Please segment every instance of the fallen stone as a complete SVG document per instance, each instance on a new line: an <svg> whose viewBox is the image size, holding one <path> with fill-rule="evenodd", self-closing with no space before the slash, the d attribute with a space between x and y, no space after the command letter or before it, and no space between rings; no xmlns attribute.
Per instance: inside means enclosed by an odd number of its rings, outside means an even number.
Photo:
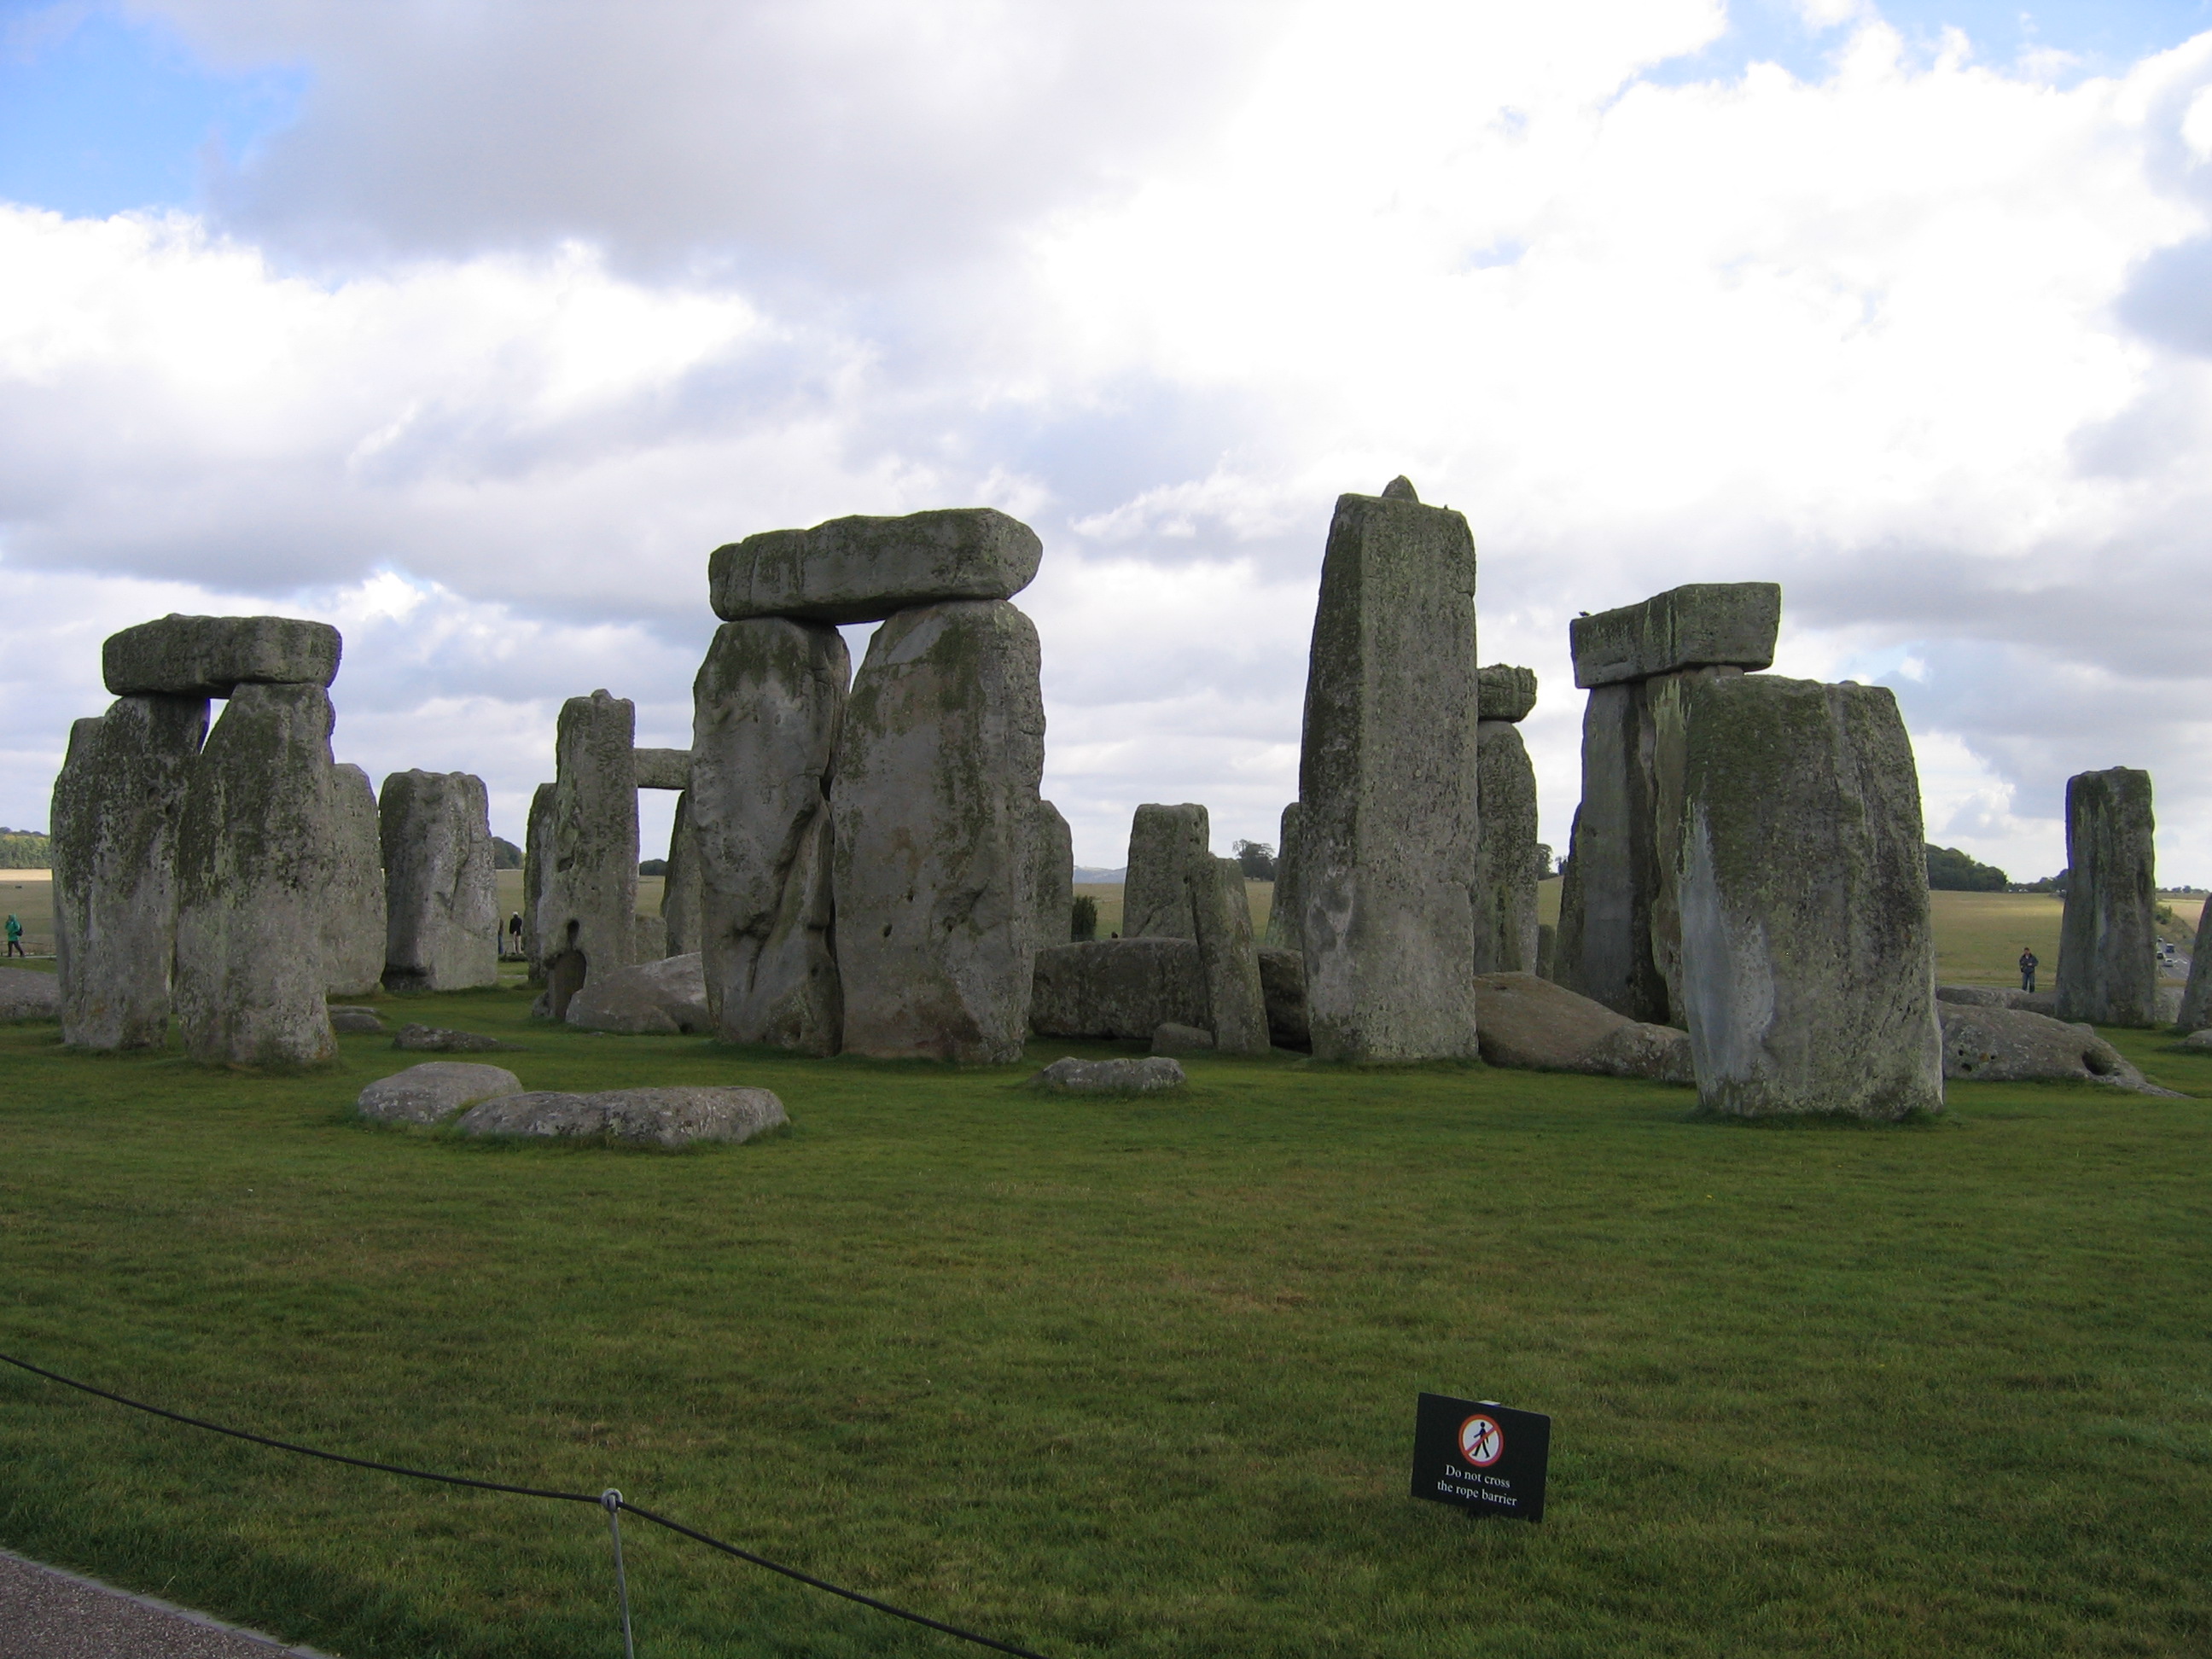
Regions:
<svg viewBox="0 0 2212 1659"><path fill-rule="evenodd" d="M1194 863L1211 859L1209 812L1201 804L1145 804L1135 810L1124 874L1122 936L1126 938L1198 938L1188 876Z"/></svg>
<svg viewBox="0 0 2212 1659"><path fill-rule="evenodd" d="M1194 940L1163 939L1081 941L1036 951L1030 1012L1031 1028L1040 1035L1145 1040L1163 1023L1203 1028L1208 1017L1205 981L1199 948Z"/></svg>
<svg viewBox="0 0 2212 1659"><path fill-rule="evenodd" d="M134 695L117 700L106 716L75 721L53 793L51 816L53 914L63 1042L72 1046L106 1050L162 1047L171 1011L177 908L176 847L191 772L207 733L206 699Z"/></svg>
<svg viewBox="0 0 2212 1659"><path fill-rule="evenodd" d="M638 787L681 792L690 787L692 757L690 750L664 748L637 748L633 754Z"/></svg>
<svg viewBox="0 0 2212 1659"><path fill-rule="evenodd" d="M1689 702L1680 882L1681 980L1702 1109L1731 1115L1832 1113L1888 1120L1942 1108L1942 1048L1933 994L1933 949L1917 777L1911 749L1893 696L1886 688L1741 675L1707 680Z"/></svg>
<svg viewBox="0 0 2212 1659"><path fill-rule="evenodd" d="M1037 636L1030 620L1011 604L958 602L900 611L875 632L848 703L831 786L837 963L843 988L845 1049L872 1057L1004 1063L1020 1059L1028 1025L1035 958L1030 847L1042 768L1044 722Z"/></svg>
<svg viewBox="0 0 2212 1659"><path fill-rule="evenodd" d="M410 1023L402 1027L391 1046L404 1051L450 1053L476 1053L512 1050L517 1046L483 1034Z"/></svg>
<svg viewBox="0 0 2212 1659"><path fill-rule="evenodd" d="M519 1093L483 1102L464 1115L456 1127L467 1134L558 1138L603 1138L618 1142L673 1149L702 1141L740 1143L789 1121L779 1098L769 1090L742 1087L649 1087L582 1094L545 1092Z"/></svg>
<svg viewBox="0 0 2212 1659"><path fill-rule="evenodd" d="M843 993L834 945L829 779L847 703L851 661L842 637L829 624L764 618L727 623L719 629L696 678L692 782L685 799L700 885L699 945L714 1029L725 1042L767 1044L817 1056L838 1052L843 1025Z"/></svg>
<svg viewBox="0 0 2212 1659"><path fill-rule="evenodd" d="M2031 993L2014 988L1974 986L1938 986L1936 994L1939 1002L1950 1002L1970 1006L2008 1008L2039 1014L2048 1018L2056 1018L2056 994L2051 991Z"/></svg>
<svg viewBox="0 0 2212 1659"><path fill-rule="evenodd" d="M1311 644L1301 757L1298 875L1309 1021L1315 1058L1329 1061L1383 1062L1476 1056L1476 1025L1469 966L1474 956L1473 885L1478 843L1476 745L1480 691L1475 653L1475 546L1462 514L1407 500L1346 495L1339 499L1330 529Z"/></svg>
<svg viewBox="0 0 2212 1659"><path fill-rule="evenodd" d="M2212 1028L2201 1028L2191 1032L2172 1046L2179 1050L2194 1053L2212 1052Z"/></svg>
<svg viewBox="0 0 2212 1659"><path fill-rule="evenodd" d="M994 508L939 509L896 517L854 516L828 521L808 529L767 532L714 550L709 562L710 603L726 622L772 616L834 624L881 621L900 611L956 601L1004 601L1034 579L1042 545L1030 528Z"/></svg>
<svg viewBox="0 0 2212 1659"><path fill-rule="evenodd" d="M665 955L674 956L702 952L702 882L696 837L690 823L690 798L688 789L677 801L661 901Z"/></svg>
<svg viewBox="0 0 2212 1659"><path fill-rule="evenodd" d="M1269 1028L1245 878L1236 859L1216 859L1208 852L1200 856L1186 872L1206 994L1207 1021L1217 1049L1225 1054L1263 1056L1270 1051Z"/></svg>
<svg viewBox="0 0 2212 1659"><path fill-rule="evenodd" d="M1778 630L1782 592L1778 583L1687 584L1632 605L1575 619L1569 623L1577 687L1587 689L1647 678L1686 669L1720 665L1757 671L1771 665Z"/></svg>
<svg viewBox="0 0 2212 1659"><path fill-rule="evenodd" d="M1628 1019L1608 1008L1525 971L1480 975L1474 982L1482 1057L1486 1063L1501 1067L1580 1073L1690 1085L1695 1082L1688 1035L1679 1030Z"/></svg>
<svg viewBox="0 0 2212 1659"><path fill-rule="evenodd" d="M714 1029L706 996L701 956L690 955L643 962L591 981L568 1001L565 1022L583 1030L630 1035L706 1034Z"/></svg>
<svg viewBox="0 0 2212 1659"><path fill-rule="evenodd" d="M341 1035L381 1034L388 1029L378 1013L372 1008L356 1006L331 1005L328 1009L328 1014L334 1034Z"/></svg>
<svg viewBox="0 0 2212 1659"><path fill-rule="evenodd" d="M441 992L497 984L499 916L494 848L489 823L488 793L483 781L472 775L411 770L387 775L378 804L388 918L383 983L394 993Z"/></svg>
<svg viewBox="0 0 2212 1659"><path fill-rule="evenodd" d="M0 1021L58 1019L62 1000L57 975L21 969L0 969Z"/></svg>
<svg viewBox="0 0 2212 1659"><path fill-rule="evenodd" d="M1152 1035L1151 1051L1153 1055L1177 1055L1184 1054L1214 1051L1215 1046L1212 1033L1196 1027L1170 1023L1159 1025Z"/></svg>
<svg viewBox="0 0 2212 1659"><path fill-rule="evenodd" d="M422 1062L368 1085L358 1095L357 1109L362 1116L379 1121L435 1124L459 1111L490 1098L517 1094L520 1090L520 1079L512 1073L494 1066L453 1061Z"/></svg>
<svg viewBox="0 0 2212 1659"><path fill-rule="evenodd" d="M556 732L556 785L551 826L551 857L541 860L537 945L556 1019L564 1016L569 998L593 975L611 973L636 960L635 911L638 851L634 703L600 690L563 703Z"/></svg>
<svg viewBox="0 0 2212 1659"><path fill-rule="evenodd" d="M336 1052L325 1002L325 914L332 878L331 703L320 684L240 684L191 769L178 835L174 1004L185 1048L197 1060L216 1064L292 1066L319 1062Z"/></svg>
<svg viewBox="0 0 2212 1659"><path fill-rule="evenodd" d="M1030 1078L1029 1085L1050 1093L1097 1095L1145 1095L1158 1093L1182 1086L1187 1076L1177 1061L1164 1056L1085 1061L1070 1056L1054 1062Z"/></svg>
<svg viewBox="0 0 2212 1659"><path fill-rule="evenodd" d="M1478 973L1534 972L1538 944L1537 793L1534 769L1516 726L1486 718L1479 724L1477 739L1480 836L1478 843L1474 885L1474 969Z"/></svg>
<svg viewBox="0 0 2212 1659"><path fill-rule="evenodd" d="M1305 1007L1304 954L1295 948L1264 947L1256 952L1272 1046L1302 1050L1311 1047Z"/></svg>
<svg viewBox="0 0 2212 1659"><path fill-rule="evenodd" d="M2067 1023L2022 1010L1946 1001L1938 1005L1945 1078L1984 1082L2058 1080L2091 1081L2140 1092L2165 1096L2173 1093L2149 1085L2140 1072L2087 1024Z"/></svg>
<svg viewBox="0 0 2212 1659"><path fill-rule="evenodd" d="M1070 944L1073 932L1073 880L1072 830L1053 802L1040 800L1037 804L1030 839L1031 876L1036 948Z"/></svg>
<svg viewBox="0 0 2212 1659"><path fill-rule="evenodd" d="M1302 806L1295 801L1285 806L1281 816L1276 863L1277 871L1263 941L1266 947L1297 951L1301 950L1299 921L1303 910L1297 851ZM1303 969L1299 983L1303 987Z"/></svg>
<svg viewBox="0 0 2212 1659"><path fill-rule="evenodd" d="M385 971L387 940L386 896L377 798L368 775L358 765L334 765L330 777L331 882L324 914L324 939L328 962L325 996L356 996L372 994L380 987Z"/></svg>
<svg viewBox="0 0 2212 1659"><path fill-rule="evenodd" d="M111 635L103 646L103 670L108 690L116 696L160 695L200 698L231 696L240 684L286 684L328 688L338 668L342 649L339 630L324 623L271 617L196 617L173 614Z"/></svg>
<svg viewBox="0 0 2212 1659"><path fill-rule="evenodd" d="M1537 696L1537 677L1531 668L1506 665L1489 665L1479 669L1479 719L1516 723L1525 719L1534 708Z"/></svg>
<svg viewBox="0 0 2212 1659"><path fill-rule="evenodd" d="M2136 769L2117 768L2069 778L2067 789L2068 891L2064 903L2056 984L2057 1016L2063 1019L2124 1026L2149 1026L2158 1024L2154 818L2150 775Z"/></svg>

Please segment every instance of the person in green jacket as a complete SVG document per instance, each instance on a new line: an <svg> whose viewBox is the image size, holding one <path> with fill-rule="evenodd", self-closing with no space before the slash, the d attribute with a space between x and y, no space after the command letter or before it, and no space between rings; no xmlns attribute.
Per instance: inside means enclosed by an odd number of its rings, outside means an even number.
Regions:
<svg viewBox="0 0 2212 1659"><path fill-rule="evenodd" d="M5 920L6 956L10 957L26 957L21 943L23 928L20 920L15 914L9 914Z"/></svg>

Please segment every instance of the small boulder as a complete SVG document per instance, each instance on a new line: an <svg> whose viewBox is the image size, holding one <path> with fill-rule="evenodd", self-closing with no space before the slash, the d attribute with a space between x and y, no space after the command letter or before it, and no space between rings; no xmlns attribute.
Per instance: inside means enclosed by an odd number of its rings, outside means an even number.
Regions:
<svg viewBox="0 0 2212 1659"><path fill-rule="evenodd" d="M670 1035L711 1031L701 955L693 953L641 963L591 980L568 1000L566 1022L580 1029L629 1035Z"/></svg>
<svg viewBox="0 0 2212 1659"><path fill-rule="evenodd" d="M60 1010L59 984L57 975L28 970L0 969L0 1020L58 1019Z"/></svg>
<svg viewBox="0 0 2212 1659"><path fill-rule="evenodd" d="M487 1052L511 1049L517 1046L483 1034L410 1023L403 1027L392 1045L396 1048L409 1051L450 1053Z"/></svg>
<svg viewBox="0 0 2212 1659"><path fill-rule="evenodd" d="M588 1138L603 1136L613 1140L672 1149L702 1140L737 1144L789 1121L779 1097L768 1090L742 1087L648 1087L580 1095L542 1091L509 1095L483 1102L466 1113L457 1125L462 1133L482 1135Z"/></svg>
<svg viewBox="0 0 2212 1659"><path fill-rule="evenodd" d="M1172 1023L1164 1023L1156 1028L1152 1036L1151 1053L1154 1055L1174 1055L1190 1053L1212 1052L1216 1047L1212 1033L1194 1026Z"/></svg>
<svg viewBox="0 0 2212 1659"><path fill-rule="evenodd" d="M1478 1040L1484 1061L1502 1067L1572 1072L1686 1084L1695 1082L1688 1035L1673 1028L1631 1020L1604 1006L1527 972L1475 975Z"/></svg>
<svg viewBox="0 0 2212 1659"><path fill-rule="evenodd" d="M435 1124L459 1111L488 1099L520 1093L521 1083L513 1073L493 1066L448 1061L423 1062L370 1085L358 1096L357 1107L362 1115L379 1121Z"/></svg>
<svg viewBox="0 0 2212 1659"><path fill-rule="evenodd" d="M2179 1051L2195 1053L2212 1052L2212 1028L2204 1028L2191 1033L2172 1046Z"/></svg>
<svg viewBox="0 0 2212 1659"><path fill-rule="evenodd" d="M1070 1056L1054 1062L1030 1078L1030 1085L1047 1092L1069 1094L1154 1094L1177 1088L1186 1082L1186 1075L1179 1063L1172 1058L1154 1056L1141 1059L1126 1058L1088 1062Z"/></svg>
<svg viewBox="0 0 2212 1659"><path fill-rule="evenodd" d="M381 1034L388 1029L374 1010L365 1006L330 1006L327 1011L333 1032L339 1035Z"/></svg>
<svg viewBox="0 0 2212 1659"><path fill-rule="evenodd" d="M1937 1004L1943 1042L1944 1074L1947 1079L1999 1082L2043 1080L2091 1081L2140 1092L2164 1096L2174 1093L2149 1085L2142 1073L2087 1024L2070 1024L2020 1009L1945 1001Z"/></svg>

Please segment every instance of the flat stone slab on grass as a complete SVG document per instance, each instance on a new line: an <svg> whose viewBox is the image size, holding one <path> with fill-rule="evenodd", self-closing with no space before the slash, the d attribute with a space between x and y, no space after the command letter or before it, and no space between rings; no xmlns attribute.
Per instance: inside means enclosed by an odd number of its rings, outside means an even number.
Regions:
<svg viewBox="0 0 2212 1659"><path fill-rule="evenodd" d="M1527 972L1478 975L1475 984L1479 1042L1485 1062L1502 1067L1571 1072L1685 1084L1695 1082L1688 1035L1673 1028L1631 1020L1602 1005Z"/></svg>
<svg viewBox="0 0 2212 1659"><path fill-rule="evenodd" d="M2205 1028L2191 1033L2172 1047L2180 1051L2195 1053L2212 1052L2212 1028Z"/></svg>
<svg viewBox="0 0 2212 1659"><path fill-rule="evenodd" d="M1212 1033L1197 1027L1173 1023L1163 1023L1152 1035L1152 1054L1171 1056L1183 1054L1213 1051L1216 1046Z"/></svg>
<svg viewBox="0 0 2212 1659"><path fill-rule="evenodd" d="M1155 1094L1180 1087L1187 1081L1183 1068L1173 1058L1153 1056L1089 1061L1069 1056L1052 1063L1030 1079L1030 1085L1047 1092L1066 1094L1131 1095Z"/></svg>
<svg viewBox="0 0 2212 1659"><path fill-rule="evenodd" d="M380 1034L389 1030L374 1009L367 1006L334 1005L327 1008L332 1031L339 1035Z"/></svg>
<svg viewBox="0 0 2212 1659"><path fill-rule="evenodd" d="M2095 1082L2141 1093L2174 1097L2176 1092L2154 1086L2112 1045L2085 1024L2071 1024L2022 1010L1945 1001L1936 1005L1942 1036L1944 1074L1947 1079L1996 1082L2068 1080Z"/></svg>
<svg viewBox="0 0 2212 1659"><path fill-rule="evenodd" d="M357 1108L362 1116L379 1121L434 1125L460 1111L491 1098L520 1094L522 1084L514 1073L489 1065L449 1061L423 1062L368 1085L358 1097Z"/></svg>
<svg viewBox="0 0 2212 1659"><path fill-rule="evenodd" d="M272 617L198 617L173 614L109 635L103 647L103 672L109 692L118 696L143 694L228 698L240 684L288 684L329 687L335 677L342 654L338 629L320 622Z"/></svg>
<svg viewBox="0 0 2212 1659"><path fill-rule="evenodd" d="M422 1052L456 1053L489 1052L514 1049L517 1046L483 1034L410 1023L404 1026L393 1041L392 1047L402 1050Z"/></svg>
<svg viewBox="0 0 2212 1659"><path fill-rule="evenodd" d="M607 1139L672 1149L702 1140L737 1144L789 1121L779 1097L768 1090L745 1087L647 1087L582 1094L538 1091L513 1094L485 1101L470 1109L457 1124L461 1133L476 1135Z"/></svg>
<svg viewBox="0 0 2212 1659"><path fill-rule="evenodd" d="M586 1030L629 1035L672 1035L711 1031L701 954L693 953L642 963L590 979L571 999L566 1014L566 1023Z"/></svg>
<svg viewBox="0 0 2212 1659"><path fill-rule="evenodd" d="M58 978L53 974L0 968L0 1020L58 1019L60 1002Z"/></svg>

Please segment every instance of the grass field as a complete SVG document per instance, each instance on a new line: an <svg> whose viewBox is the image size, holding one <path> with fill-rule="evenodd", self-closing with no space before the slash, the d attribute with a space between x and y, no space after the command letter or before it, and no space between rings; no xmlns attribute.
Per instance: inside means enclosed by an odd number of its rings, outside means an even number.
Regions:
<svg viewBox="0 0 2212 1659"><path fill-rule="evenodd" d="M2185 1101L2062 1085L1955 1085L1942 1121L1899 1128L1738 1127L1695 1120L1687 1091L1612 1080L1449 1068L1353 1073L1293 1061L1196 1060L1188 1098L1146 1103L1042 1099L1015 1086L1024 1071L800 1060L687 1039L600 1037L528 1023L520 990L411 1000L393 1012L494 1032L526 1045L507 1060L532 1087L742 1080L777 1089L794 1126L761 1144L673 1155L542 1146L502 1149L352 1121L353 1094L412 1057L353 1036L331 1070L285 1079L200 1070L172 1055L71 1056L46 1026L0 1027L0 1348L179 1409L382 1459L593 1492L606 1485L736 1542L1054 1656L2201 1655L2212 1641L2212 1057L2170 1054L2154 1033L2108 1034ZM604 1522L592 1510L431 1489L215 1439L0 1373L0 1543L358 1659L617 1653ZM625 1529L641 1656L945 1654L958 1649L635 1524ZM1425 1388L1500 1400L1555 1415L1551 1506L1541 1528L1472 1520L1406 1496L1413 1394ZM1103 1046L1044 1042L1036 1062Z"/></svg>

